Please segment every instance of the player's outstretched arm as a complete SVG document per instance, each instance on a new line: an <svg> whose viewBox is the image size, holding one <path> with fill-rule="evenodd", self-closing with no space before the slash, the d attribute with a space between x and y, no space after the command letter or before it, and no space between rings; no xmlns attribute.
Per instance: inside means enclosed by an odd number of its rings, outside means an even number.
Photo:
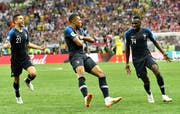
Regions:
<svg viewBox="0 0 180 114"><path fill-rule="evenodd" d="M47 47L43 45L41 46L36 45L30 42L28 43L28 47L36 49L37 49L43 50Z"/></svg>
<svg viewBox="0 0 180 114"><path fill-rule="evenodd" d="M159 44L158 42L154 42L154 44L162 54L164 58L167 62L172 62L172 58L168 57L168 55L167 55Z"/></svg>
<svg viewBox="0 0 180 114"><path fill-rule="evenodd" d="M172 62L172 58L168 57L168 55L167 54L163 54L164 58L167 62Z"/></svg>

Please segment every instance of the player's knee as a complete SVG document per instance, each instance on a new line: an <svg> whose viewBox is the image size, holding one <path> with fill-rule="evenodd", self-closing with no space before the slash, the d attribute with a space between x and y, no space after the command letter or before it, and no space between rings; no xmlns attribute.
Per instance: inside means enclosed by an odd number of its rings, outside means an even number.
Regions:
<svg viewBox="0 0 180 114"><path fill-rule="evenodd" d="M32 77L36 77L36 69L32 66L27 69L27 70L30 76Z"/></svg>
<svg viewBox="0 0 180 114"><path fill-rule="evenodd" d="M104 77L105 75L105 74L102 70L98 70L97 73L98 76L100 77Z"/></svg>
<svg viewBox="0 0 180 114"><path fill-rule="evenodd" d="M84 68L85 67L78 67L77 66L76 71L79 76L84 76L85 73Z"/></svg>
<svg viewBox="0 0 180 114"><path fill-rule="evenodd" d="M32 77L36 77L36 72L31 72L28 74Z"/></svg>
<svg viewBox="0 0 180 114"><path fill-rule="evenodd" d="M147 77L143 77L145 78L141 78L144 83L144 85L149 85L150 83L149 78Z"/></svg>
<svg viewBox="0 0 180 114"><path fill-rule="evenodd" d="M14 80L15 83L19 83L20 79L19 77L15 77Z"/></svg>
<svg viewBox="0 0 180 114"><path fill-rule="evenodd" d="M152 70L158 70L158 66L159 65L156 64L152 65Z"/></svg>
<svg viewBox="0 0 180 114"><path fill-rule="evenodd" d="M156 75L158 75L160 73L157 65L153 65L152 68L153 73Z"/></svg>
<svg viewBox="0 0 180 114"><path fill-rule="evenodd" d="M149 85L150 83L149 79L148 81L147 79L144 83L144 85Z"/></svg>
<svg viewBox="0 0 180 114"><path fill-rule="evenodd" d="M156 76L160 74L159 70L158 69L154 69L153 71Z"/></svg>
<svg viewBox="0 0 180 114"><path fill-rule="evenodd" d="M76 71L79 76L84 76L85 73L84 70L78 70Z"/></svg>

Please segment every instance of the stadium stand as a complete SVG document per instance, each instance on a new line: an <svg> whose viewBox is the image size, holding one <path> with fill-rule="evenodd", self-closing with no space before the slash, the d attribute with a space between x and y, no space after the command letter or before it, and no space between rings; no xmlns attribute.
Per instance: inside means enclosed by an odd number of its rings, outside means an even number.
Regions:
<svg viewBox="0 0 180 114"><path fill-rule="evenodd" d="M2 31L3 41L6 40L7 32L13 25L11 16L16 13L22 13L25 17L26 26L31 36L30 40L36 44L46 44L49 49L48 53L66 53L68 49L64 46L63 29L68 23L67 17L73 12L79 13L83 18L84 23L83 27L84 29L88 28L88 33L96 39L97 39L96 43L90 46L90 52L101 52L106 53L111 51L115 44L113 40L115 35L125 31L126 29L130 27L130 18L135 14L139 14L143 18L142 25L148 27L154 32L180 32L180 16L178 16L180 13L180 2L177 0L97 0L56 0L55 2L51 0L13 0L13 2L0 2L0 31ZM175 45L173 49L171 46L171 50L179 49L180 42L179 37L175 36L161 36L157 38L163 44L170 43L166 45ZM152 46L152 51L156 51L155 50Z"/></svg>

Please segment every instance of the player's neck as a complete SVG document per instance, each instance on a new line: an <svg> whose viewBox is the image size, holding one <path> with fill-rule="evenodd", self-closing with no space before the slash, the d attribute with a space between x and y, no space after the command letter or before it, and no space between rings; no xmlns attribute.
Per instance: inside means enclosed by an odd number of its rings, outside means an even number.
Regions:
<svg viewBox="0 0 180 114"><path fill-rule="evenodd" d="M22 28L24 27L16 26L14 27L20 32L22 32Z"/></svg>
<svg viewBox="0 0 180 114"><path fill-rule="evenodd" d="M76 26L74 24L70 24L69 26L74 29L76 29Z"/></svg>
<svg viewBox="0 0 180 114"><path fill-rule="evenodd" d="M138 32L142 29L140 28L134 29L136 32Z"/></svg>
<svg viewBox="0 0 180 114"><path fill-rule="evenodd" d="M73 32L78 33L77 30L78 30L76 26L72 24L70 25L69 26L75 31Z"/></svg>

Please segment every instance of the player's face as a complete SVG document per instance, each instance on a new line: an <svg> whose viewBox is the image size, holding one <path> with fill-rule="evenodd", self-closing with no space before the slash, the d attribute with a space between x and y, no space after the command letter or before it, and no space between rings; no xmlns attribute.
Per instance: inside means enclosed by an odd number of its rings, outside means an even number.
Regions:
<svg viewBox="0 0 180 114"><path fill-rule="evenodd" d="M20 27L24 27L24 17L22 16L18 16L16 22L16 24Z"/></svg>
<svg viewBox="0 0 180 114"><path fill-rule="evenodd" d="M77 28L80 28L82 26L82 22L80 17L78 16L74 19L74 23Z"/></svg>
<svg viewBox="0 0 180 114"><path fill-rule="evenodd" d="M138 30L140 29L141 23L139 19L133 19L132 21L132 25L133 29Z"/></svg>

